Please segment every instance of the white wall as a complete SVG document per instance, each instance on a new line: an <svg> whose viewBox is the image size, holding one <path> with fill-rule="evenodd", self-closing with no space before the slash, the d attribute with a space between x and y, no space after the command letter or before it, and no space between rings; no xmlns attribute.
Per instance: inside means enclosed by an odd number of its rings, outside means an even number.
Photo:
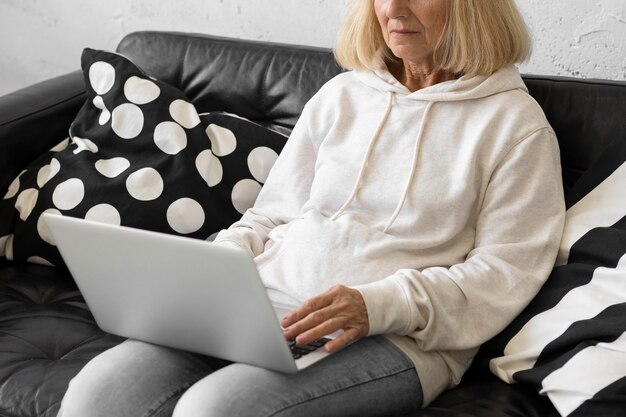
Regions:
<svg viewBox="0 0 626 417"><path fill-rule="evenodd" d="M78 69L81 50L85 46L112 50L123 36L131 31L148 29L199 32L250 39L330 47L344 9L350 0L46 0L0 0L0 95L44 79ZM535 42L534 52L529 62L522 65L521 71L529 73L626 80L626 0L516 0L532 30Z"/></svg>

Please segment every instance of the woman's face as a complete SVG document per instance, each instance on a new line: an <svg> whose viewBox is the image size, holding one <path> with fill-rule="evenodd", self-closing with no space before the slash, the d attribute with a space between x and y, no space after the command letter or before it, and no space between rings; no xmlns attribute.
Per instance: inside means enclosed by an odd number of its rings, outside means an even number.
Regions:
<svg viewBox="0 0 626 417"><path fill-rule="evenodd" d="M375 11L386 43L395 56L403 60L418 64L430 62L435 47L442 33L445 24L447 0L374 0Z"/></svg>

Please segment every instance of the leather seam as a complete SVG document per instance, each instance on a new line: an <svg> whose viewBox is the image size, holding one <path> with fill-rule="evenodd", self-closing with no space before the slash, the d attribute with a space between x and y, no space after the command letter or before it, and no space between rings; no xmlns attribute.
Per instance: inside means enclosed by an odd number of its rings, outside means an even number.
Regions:
<svg viewBox="0 0 626 417"><path fill-rule="evenodd" d="M25 114L17 116L11 119L4 121L0 123L0 127L7 126L20 120L26 119L29 117L61 105L73 100L85 94L85 90L75 94L67 98L57 101L54 103L44 107L33 110Z"/></svg>

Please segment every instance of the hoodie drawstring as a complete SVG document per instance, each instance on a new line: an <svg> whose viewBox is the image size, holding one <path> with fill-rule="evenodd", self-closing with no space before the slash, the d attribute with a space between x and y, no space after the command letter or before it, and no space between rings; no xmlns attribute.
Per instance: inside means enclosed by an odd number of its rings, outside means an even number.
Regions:
<svg viewBox="0 0 626 417"><path fill-rule="evenodd" d="M429 102L424 112L421 125L415 142L413 156L412 166L403 192L398 204L383 230L385 234L395 221L399 214L405 202L416 171L420 145L429 112L435 102Z"/></svg>
<svg viewBox="0 0 626 417"><path fill-rule="evenodd" d="M369 143L353 188L348 198L344 203L330 219L335 220L342 214L355 198L360 188L369 159L375 144L390 114L394 102L395 94L389 91L389 97L385 111ZM428 116L434 102L429 102L426 107L415 143L413 153L411 170L407 178L406 184L397 206L384 227L383 233L386 233L396 220L405 202L416 171L420 145Z"/></svg>
<svg viewBox="0 0 626 417"><path fill-rule="evenodd" d="M361 185L365 170L375 143L381 132L387 120L392 108L394 100L394 93L390 92L389 93L387 105L384 113L369 143L364 157L354 186L349 196L345 202L331 218L331 220L336 220L345 210L354 199Z"/></svg>

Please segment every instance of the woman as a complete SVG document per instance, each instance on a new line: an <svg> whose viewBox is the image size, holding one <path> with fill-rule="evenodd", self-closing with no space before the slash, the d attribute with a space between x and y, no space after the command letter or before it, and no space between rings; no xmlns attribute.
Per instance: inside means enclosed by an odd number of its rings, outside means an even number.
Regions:
<svg viewBox="0 0 626 417"><path fill-rule="evenodd" d="M60 416L168 416L175 405L174 416L219 416L400 415L427 405L443 391L458 383L481 343L495 335L520 312L539 289L553 266L565 216L556 138L538 105L529 97L514 64L527 56L529 50L528 35L513 0L354 0L335 52L339 62L350 71L333 78L310 100L255 205L235 225L219 234L215 243L243 248L253 254L272 300L300 306L283 319L285 337L303 344L338 330L342 334L325 348L338 353L295 375L286 375L241 364L231 364L130 340L92 360L71 383Z"/></svg>

